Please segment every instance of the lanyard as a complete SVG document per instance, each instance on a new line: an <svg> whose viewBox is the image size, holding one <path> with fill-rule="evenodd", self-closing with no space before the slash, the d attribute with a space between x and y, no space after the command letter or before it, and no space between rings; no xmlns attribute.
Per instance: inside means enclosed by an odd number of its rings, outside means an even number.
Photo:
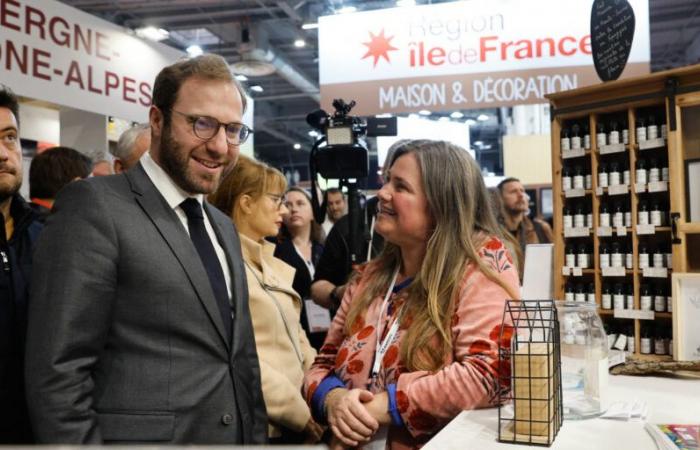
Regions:
<svg viewBox="0 0 700 450"><path fill-rule="evenodd" d="M398 332L400 321L403 311L403 305L398 313L384 339L380 343L381 334L380 327L384 311L388 304L389 299L393 292L399 270L397 266L379 312L376 329L377 335L377 346L375 350L374 362L371 373L371 378L376 379L380 371L383 360L383 358L387 351L389 346Z"/></svg>

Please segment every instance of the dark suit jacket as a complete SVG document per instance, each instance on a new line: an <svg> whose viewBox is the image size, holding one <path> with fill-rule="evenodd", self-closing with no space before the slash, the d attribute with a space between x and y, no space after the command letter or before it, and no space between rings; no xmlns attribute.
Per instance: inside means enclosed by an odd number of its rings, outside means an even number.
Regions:
<svg viewBox="0 0 700 450"><path fill-rule="evenodd" d="M261 443L265 442L267 421L260 383L259 367L249 310L247 287L238 236L230 219L206 203L205 209L228 258L233 288L234 328L231 349L224 334L223 322L201 260L181 222L139 165L127 173L71 183L59 195L36 249L29 317L26 371L29 412L39 442L80 444L110 442L142 442L218 444Z"/></svg>

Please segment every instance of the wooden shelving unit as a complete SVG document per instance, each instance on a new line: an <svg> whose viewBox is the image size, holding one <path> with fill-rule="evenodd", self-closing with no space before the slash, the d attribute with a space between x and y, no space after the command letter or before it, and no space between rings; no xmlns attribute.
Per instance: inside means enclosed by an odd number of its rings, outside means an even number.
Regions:
<svg viewBox="0 0 700 450"><path fill-rule="evenodd" d="M700 221L689 220L685 167L688 160L700 159L700 65L548 95L552 108L552 146L555 255L555 296L564 299L567 284L593 285L599 314L607 326L627 330L625 334L634 333L634 358L668 360L671 355L641 354L641 339L651 333L670 338L673 325L673 312L667 311L671 301L671 272L700 272ZM624 266L626 253L632 253L632 266L624 269L624 275L614 277L604 276L600 258L601 247L614 242L622 249ZM602 309L603 287L610 284L621 285L625 296L630 288L634 298L632 308ZM582 208L593 215L589 234L580 229L574 230L577 237L569 237L573 230L564 231L564 207L568 210ZM582 245L592 249L590 267L575 272L565 269L565 249ZM659 285L665 293L667 307L661 312L642 311L642 290L653 285L652 296ZM612 227L614 209L629 211L631 222L612 228L611 237L607 228L600 232L602 205L607 206ZM666 220L659 226L650 227L639 223L639 212L651 209L650 205L661 205ZM663 268L644 270L640 265L640 249L662 249L656 254L663 254ZM625 167L630 171L628 188L600 186L599 172L618 172L622 185ZM563 190L563 175L582 172L591 174L590 185L567 191ZM562 138L580 137L582 147L585 128L590 131L590 149L562 148ZM636 128L644 126L646 132L651 121L657 126L658 140L638 139ZM659 180L666 172L665 184L649 179L649 170L652 160L659 171ZM636 172L638 160L647 170L647 181L640 184ZM618 130L620 144L609 142L611 130ZM622 132L626 127L629 131L628 143L624 143ZM601 143L597 135L605 132L606 143ZM653 256L649 253L649 265L653 267ZM666 129L662 139L662 124Z"/></svg>

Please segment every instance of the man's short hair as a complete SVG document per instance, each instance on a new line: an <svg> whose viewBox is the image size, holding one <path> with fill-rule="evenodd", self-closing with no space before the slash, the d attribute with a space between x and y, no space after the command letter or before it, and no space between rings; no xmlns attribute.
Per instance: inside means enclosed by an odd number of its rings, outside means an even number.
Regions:
<svg viewBox="0 0 700 450"><path fill-rule="evenodd" d="M505 185L511 182L519 182L521 181L517 178L513 177L508 177L498 183L497 187L500 193L501 192L502 192Z"/></svg>
<svg viewBox="0 0 700 450"><path fill-rule="evenodd" d="M179 90L183 83L187 80L194 77L210 80L230 82L234 84L241 96L243 111L245 111L247 102L244 90L231 71L230 67L221 56L210 54L205 54L192 58L186 58L162 69L155 79L153 90L153 105L159 108L163 115L165 125L170 124L171 110L176 101Z"/></svg>
<svg viewBox="0 0 700 450"><path fill-rule="evenodd" d="M16 120L19 129L20 120L19 113L19 103L18 99L15 95L10 88L0 83L0 107L6 108L10 110L13 114Z"/></svg>
<svg viewBox="0 0 700 450"><path fill-rule="evenodd" d="M341 189L336 187L332 187L327 189L326 190L325 195L326 193L326 198L331 194L342 194L344 199L344 195Z"/></svg>
<svg viewBox="0 0 700 450"><path fill-rule="evenodd" d="M92 170L92 162L90 158L74 149L67 147L53 147L35 156L32 161L29 172L30 194L31 198L51 199L55 198L60 189L77 178L85 178L89 176Z"/></svg>
<svg viewBox="0 0 700 450"><path fill-rule="evenodd" d="M116 146L109 149L113 156L122 160L127 159L132 155L137 138L143 133L150 132L150 123L141 123L143 124L138 124L131 127L122 133L118 141Z"/></svg>

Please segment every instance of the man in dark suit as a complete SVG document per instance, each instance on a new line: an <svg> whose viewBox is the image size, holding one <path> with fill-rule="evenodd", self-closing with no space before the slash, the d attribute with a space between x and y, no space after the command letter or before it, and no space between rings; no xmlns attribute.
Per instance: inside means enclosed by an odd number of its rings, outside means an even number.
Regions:
<svg viewBox="0 0 700 450"><path fill-rule="evenodd" d="M223 169L237 159L240 145L250 132L241 122L246 98L222 57L204 55L167 66L156 78L149 115L153 144L137 166L122 174L74 182L60 193L37 245L34 272L35 280L30 303L26 369L28 405L37 439L44 443L100 444L105 443L247 444L265 443L267 422L238 235L230 219L210 206L203 197L217 188Z"/></svg>

